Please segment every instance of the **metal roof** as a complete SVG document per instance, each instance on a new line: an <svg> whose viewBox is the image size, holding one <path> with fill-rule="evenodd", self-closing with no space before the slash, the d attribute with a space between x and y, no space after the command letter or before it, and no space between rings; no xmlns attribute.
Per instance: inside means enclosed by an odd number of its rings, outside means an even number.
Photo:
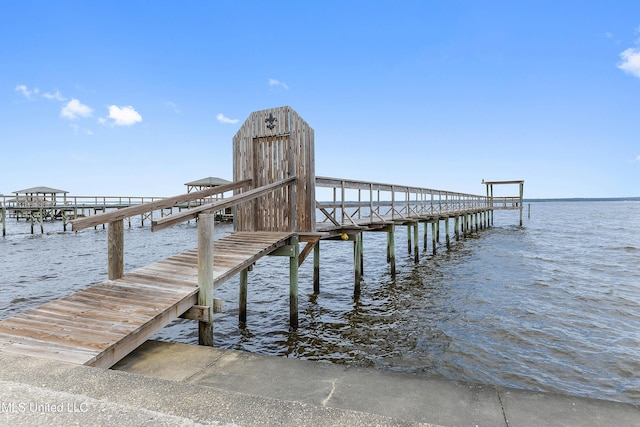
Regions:
<svg viewBox="0 0 640 427"><path fill-rule="evenodd" d="M42 186L35 187L26 189L12 192L15 194L63 194L68 193L68 191Z"/></svg>
<svg viewBox="0 0 640 427"><path fill-rule="evenodd" d="M481 184L489 185L500 184L523 184L524 182L524 180L520 180L502 181L485 181L483 180Z"/></svg>
<svg viewBox="0 0 640 427"><path fill-rule="evenodd" d="M231 181L216 177L209 177L198 180L190 182L184 185L191 186L200 186L202 187L206 186L211 187L218 186L231 183Z"/></svg>

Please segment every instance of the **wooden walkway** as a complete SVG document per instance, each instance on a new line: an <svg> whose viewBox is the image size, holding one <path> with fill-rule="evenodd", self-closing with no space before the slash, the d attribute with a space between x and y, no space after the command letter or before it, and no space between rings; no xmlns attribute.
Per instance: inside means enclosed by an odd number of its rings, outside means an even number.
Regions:
<svg viewBox="0 0 640 427"><path fill-rule="evenodd" d="M98 367L110 367L162 328L197 304L198 290L197 250L193 249L128 273L119 279L106 281L0 322L0 350L10 352L25 354ZM258 259L285 245L292 233L284 232L236 232L215 241L216 253L214 259L214 289L234 275L253 264Z"/></svg>
<svg viewBox="0 0 640 427"><path fill-rule="evenodd" d="M162 199L125 207L71 221L73 231L108 225L107 247L109 280L0 322L0 350L33 355L94 366L109 367L132 351L160 329L181 316L199 321L199 338L202 345L213 345L213 327L214 289L233 276L239 274L239 322L246 322L246 312L248 269L261 257L268 254L289 257L289 321L292 328L298 327L298 267L313 250L313 293L319 293L320 240L331 239L353 242L354 295L359 295L363 270L363 233L367 231L387 232L387 258L391 273L395 276L395 225L407 225L407 249L419 263L419 227L424 224L424 252L427 248L427 225L431 226L432 250L436 254L440 224L443 220L446 245L450 249L450 218L457 239L492 223L494 209L519 209L522 226L523 181L482 181L488 191L486 196L399 185L315 176L314 131L295 111L286 106L252 113L233 138L234 178L232 183ZM198 220L198 249L191 250L130 272L124 273L124 222L133 216L152 217L154 210L161 218L152 222L152 232L194 219ZM234 233L214 242L214 213L234 208ZM493 196L493 184L519 184L519 195L499 198ZM326 202L318 202L320 193L327 195ZM2 202L3 233L6 210ZM234 196L218 199L227 191ZM46 217L38 206L39 219ZM306 244L300 252L300 241Z"/></svg>

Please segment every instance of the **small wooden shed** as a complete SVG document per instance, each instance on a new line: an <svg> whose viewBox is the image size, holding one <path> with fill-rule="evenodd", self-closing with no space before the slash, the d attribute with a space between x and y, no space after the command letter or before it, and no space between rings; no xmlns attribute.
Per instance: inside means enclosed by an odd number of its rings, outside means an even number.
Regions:
<svg viewBox="0 0 640 427"><path fill-rule="evenodd" d="M282 231L315 232L315 182L314 131L294 110L287 106L275 108L253 112L243 124L233 139L234 182L252 178L254 188L277 182L292 176L296 177L295 193L291 191L291 187L285 187L251 202L236 207L236 230L241 231ZM295 224L290 223L291 200L295 200Z"/></svg>

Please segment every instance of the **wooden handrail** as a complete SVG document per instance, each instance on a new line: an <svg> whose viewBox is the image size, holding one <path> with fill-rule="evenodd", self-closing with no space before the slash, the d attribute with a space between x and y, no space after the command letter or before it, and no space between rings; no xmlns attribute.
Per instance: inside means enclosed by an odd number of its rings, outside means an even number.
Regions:
<svg viewBox="0 0 640 427"><path fill-rule="evenodd" d="M160 209L172 207L177 204L189 202L240 188L251 183L251 180L242 180L244 181L235 182L196 192L189 193L176 196L135 206L126 207L118 210L71 221L73 231L77 231L83 229L119 220Z"/></svg>
<svg viewBox="0 0 640 427"><path fill-rule="evenodd" d="M347 224L355 225L354 219L360 219L362 207L368 206L370 210L368 214L371 220L375 217L383 221L384 217L390 215L392 219L399 219L406 220L426 215L436 216L455 211L463 212L491 206L491 199L486 196L416 187L336 178L316 177L316 188L333 188L333 200L329 202L322 202L316 199L316 206L325 216L324 222L329 221L338 226ZM346 191L356 191L357 194L351 193L352 200L348 200ZM363 191L369 194L368 200L362 200ZM380 212L381 208L388 208L388 212ZM383 199L380 194L385 194Z"/></svg>
<svg viewBox="0 0 640 427"><path fill-rule="evenodd" d="M152 231L158 231L170 227L174 225L197 217L199 213L210 211L219 211L238 204L249 201L290 184L296 180L295 175L288 178L260 187L238 194L223 200L212 203L199 206L189 210L166 216L159 220L152 222Z"/></svg>
<svg viewBox="0 0 640 427"><path fill-rule="evenodd" d="M405 192L416 193L420 192L429 193L438 193L451 195L473 197L480 197L486 199L486 196L433 189L429 188L416 187L399 185L365 181L317 176L316 179L316 187L327 188L340 188L344 185L344 189L357 190L366 190L372 191L407 193Z"/></svg>

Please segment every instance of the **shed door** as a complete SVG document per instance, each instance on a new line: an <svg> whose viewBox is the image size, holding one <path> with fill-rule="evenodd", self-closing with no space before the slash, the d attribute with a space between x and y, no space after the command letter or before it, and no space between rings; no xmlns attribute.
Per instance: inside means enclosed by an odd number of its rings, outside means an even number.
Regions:
<svg viewBox="0 0 640 427"><path fill-rule="evenodd" d="M253 139L253 183L255 188L279 181L290 176L289 172L293 169L289 135L281 136L258 137ZM284 187L257 199L253 202L254 220L254 231L290 231L289 214L290 208L290 187Z"/></svg>

